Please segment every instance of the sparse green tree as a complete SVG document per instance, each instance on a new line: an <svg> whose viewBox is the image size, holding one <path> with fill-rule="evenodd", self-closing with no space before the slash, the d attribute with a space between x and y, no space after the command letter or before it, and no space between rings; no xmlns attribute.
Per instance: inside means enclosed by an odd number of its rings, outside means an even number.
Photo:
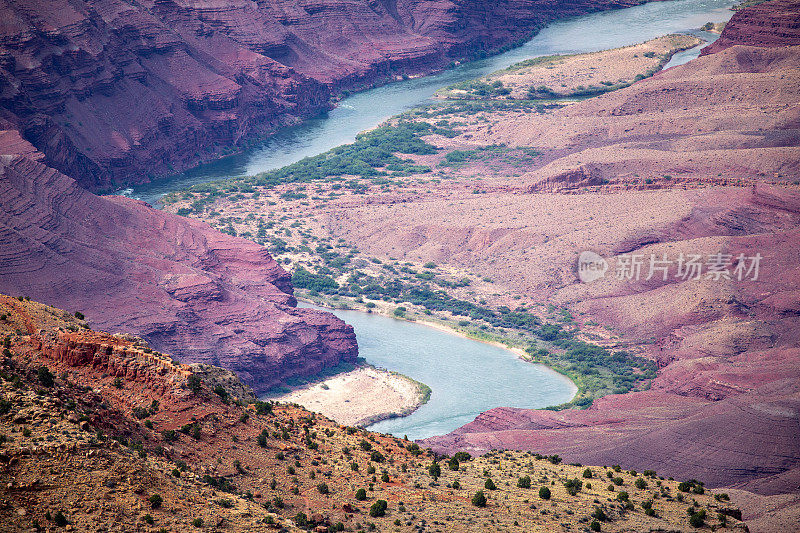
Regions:
<svg viewBox="0 0 800 533"><path fill-rule="evenodd" d="M386 500L378 499L380 500L375 501L370 508L369 513L371 517L380 517L384 516L388 505Z"/></svg>
<svg viewBox="0 0 800 533"><path fill-rule="evenodd" d="M473 497L471 501L472 505L478 507L485 507L487 503L487 499L483 491L478 491Z"/></svg>
<svg viewBox="0 0 800 533"><path fill-rule="evenodd" d="M441 476L441 468L439 464L439 463L434 461L429 467L428 470L429 474L432 478L437 479Z"/></svg>

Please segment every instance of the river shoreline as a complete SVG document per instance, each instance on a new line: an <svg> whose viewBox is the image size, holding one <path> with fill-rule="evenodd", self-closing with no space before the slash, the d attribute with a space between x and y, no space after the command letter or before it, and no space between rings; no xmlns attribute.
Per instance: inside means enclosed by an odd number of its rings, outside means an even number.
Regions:
<svg viewBox="0 0 800 533"><path fill-rule="evenodd" d="M531 361L526 352L522 348L511 346L503 342L484 339L470 334L469 333L441 323L432 321L422 320L415 318L412 320L405 318L398 317L384 310L377 308L365 311L360 309L351 307L343 308L334 306L327 302L310 300L301 297L296 299L305 303L333 310L342 310L355 311L369 314L373 314L397 320L419 324L428 327L463 338L508 350L527 362Z"/></svg>
<svg viewBox="0 0 800 533"><path fill-rule="evenodd" d="M342 425L365 427L380 421L406 416L412 413L427 402L432 390L426 385L399 373L365 364L354 369L339 373L316 382L297 387L290 392L270 399L278 402L298 404L314 412L318 412Z"/></svg>
<svg viewBox="0 0 800 533"><path fill-rule="evenodd" d="M331 310L344 310L377 315L384 317L422 325L462 338L500 348L515 354L518 358L528 363L539 364L567 378L575 390L567 403L571 402L581 391L580 378L562 369L550 365L542 361L536 361L522 348L498 341L486 339L438 322L415 318L411 320L396 316L378 307L366 310L350 307L344 308L335 306L325 301L315 301L300 296L297 301ZM556 406L549 406L545 409Z"/></svg>
<svg viewBox="0 0 800 533"><path fill-rule="evenodd" d="M166 194L195 185L273 170L353 141L357 133L420 104L418 100L432 97L436 89L426 88L442 78L441 87L457 82L477 78L527 58L550 54L576 53L572 45L565 47L553 42L551 33L566 30L569 43L569 25L584 18L589 21L589 27L606 26L601 17L627 12L634 18L643 11L657 11L660 6L648 7L663 2L647 2L636 6L606 10L555 19L530 34L525 42L509 49L501 47L486 58L462 63L456 68L437 68L422 76L399 80L390 80L356 92L345 98L334 99L332 108L327 114L303 119L298 123L249 140L242 149L188 169L182 173L116 192L157 206L161 198ZM642 39L621 38L614 41L604 48L600 42L592 42L591 49L600 50L633 44L668 33L687 30L701 25L716 17L710 13L695 24L670 25L661 32L642 32ZM383 99L386 104L377 111L372 102L368 102L370 93Z"/></svg>

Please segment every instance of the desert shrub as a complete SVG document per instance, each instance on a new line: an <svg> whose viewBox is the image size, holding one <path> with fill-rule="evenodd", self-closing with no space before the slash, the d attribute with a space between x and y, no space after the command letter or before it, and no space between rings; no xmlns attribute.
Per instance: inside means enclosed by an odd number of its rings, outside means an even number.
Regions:
<svg viewBox="0 0 800 533"><path fill-rule="evenodd" d="M549 488L544 486L539 489L539 497L544 500L549 500L551 496L551 492Z"/></svg>
<svg viewBox="0 0 800 533"><path fill-rule="evenodd" d="M162 506L163 500L163 498L158 494L152 494L148 499L148 501L153 509L158 509Z"/></svg>
<svg viewBox="0 0 800 533"><path fill-rule="evenodd" d="M4 399L0 399L0 415L4 415L10 412L13 406L13 402L10 400Z"/></svg>
<svg viewBox="0 0 800 533"><path fill-rule="evenodd" d="M37 375L38 379L41 385L45 387L52 387L54 384L54 376L47 367L43 365L38 368Z"/></svg>
<svg viewBox="0 0 800 533"><path fill-rule="evenodd" d="M330 491L329 487L326 483L322 482L324 483L320 483L317 485L317 489L320 494L326 495L330 493Z"/></svg>
<svg viewBox="0 0 800 533"><path fill-rule="evenodd" d="M595 507L595 508L592 514L592 517L601 522L603 522L607 520L607 516L603 509L600 507Z"/></svg>
<svg viewBox="0 0 800 533"><path fill-rule="evenodd" d="M262 401L256 401L254 404L257 415L265 415L272 414L273 407L271 403Z"/></svg>
<svg viewBox="0 0 800 533"><path fill-rule="evenodd" d="M441 468L438 462L433 462L429 467L428 469L429 475L435 479L436 479L441 476Z"/></svg>
<svg viewBox="0 0 800 533"><path fill-rule="evenodd" d="M591 469L590 468L586 468L583 472L582 476L585 478L589 479L593 477L593 473Z"/></svg>
<svg viewBox="0 0 800 533"><path fill-rule="evenodd" d="M213 390L213 392L219 396L223 402L227 403L228 399L228 393L226 389L221 385L216 385Z"/></svg>
<svg viewBox="0 0 800 533"><path fill-rule="evenodd" d="M530 476L527 475L522 477L518 478L517 483L517 487L521 488L525 488L527 489L531 487L531 480Z"/></svg>
<svg viewBox="0 0 800 533"><path fill-rule="evenodd" d="M583 482L576 478L574 479L568 479L563 483L569 495L575 496L582 488Z"/></svg>
<svg viewBox="0 0 800 533"><path fill-rule="evenodd" d="M60 527L64 527L68 525L68 521L63 512L59 510L60 511L57 511L53 517L53 521L56 525Z"/></svg>
<svg viewBox="0 0 800 533"><path fill-rule="evenodd" d="M292 274L292 284L297 288L313 290L325 294L329 294L338 290L340 285L331 277L327 275L312 273L301 267Z"/></svg>
<svg viewBox="0 0 800 533"><path fill-rule="evenodd" d="M370 508L369 513L370 517L380 517L384 516L388 505L386 500L378 499L380 500L375 501Z"/></svg>
<svg viewBox="0 0 800 533"><path fill-rule="evenodd" d="M486 497L483 491L478 491L473 497L471 501L472 505L478 507L485 507L487 503Z"/></svg>
<svg viewBox="0 0 800 533"><path fill-rule="evenodd" d="M453 471L458 471L460 468L460 464L458 460L454 457L451 457L448 461L448 468Z"/></svg>
<svg viewBox="0 0 800 533"><path fill-rule="evenodd" d="M199 393L202 387L202 381L197 375L193 374L188 377L187 381L187 385L190 391L195 394Z"/></svg>
<svg viewBox="0 0 800 533"><path fill-rule="evenodd" d="M363 488L359 488L355 493L355 499L359 501L363 501L367 499L366 490Z"/></svg>
<svg viewBox="0 0 800 533"><path fill-rule="evenodd" d="M385 459L384 455L380 452L376 450L372 450L370 457L370 460L378 463L382 463L386 460Z"/></svg>
<svg viewBox="0 0 800 533"><path fill-rule="evenodd" d="M496 490L497 488L495 484L491 478L487 478L485 481L484 485L486 489L491 490Z"/></svg>
<svg viewBox="0 0 800 533"><path fill-rule="evenodd" d="M699 528L703 526L705 521L706 515L706 510L700 510L690 515L689 521L690 525L696 528Z"/></svg>
<svg viewBox="0 0 800 533"><path fill-rule="evenodd" d="M302 512L298 512L294 517L293 520L298 527L306 527L309 525L308 518L306 514Z"/></svg>
<svg viewBox="0 0 800 533"><path fill-rule="evenodd" d="M466 462L471 460L471 456L468 452L459 451L459 452L454 453L453 458L460 462Z"/></svg>

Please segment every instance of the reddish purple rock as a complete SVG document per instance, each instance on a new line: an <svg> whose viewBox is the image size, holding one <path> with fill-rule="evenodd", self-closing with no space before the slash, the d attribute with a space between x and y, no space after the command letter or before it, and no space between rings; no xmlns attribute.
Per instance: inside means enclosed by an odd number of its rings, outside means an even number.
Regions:
<svg viewBox="0 0 800 533"><path fill-rule="evenodd" d="M233 370L259 393L294 376L307 376L345 361L354 362L358 351L353 329L329 313L296 308L289 276L260 245L218 232L207 225L150 208L145 203L120 197L98 197L82 189L71 179L33 159L19 156L1 156L0 167L0 293L26 296L65 309L83 312L94 329L132 333L144 337L157 349L178 357L185 362L204 362Z"/></svg>

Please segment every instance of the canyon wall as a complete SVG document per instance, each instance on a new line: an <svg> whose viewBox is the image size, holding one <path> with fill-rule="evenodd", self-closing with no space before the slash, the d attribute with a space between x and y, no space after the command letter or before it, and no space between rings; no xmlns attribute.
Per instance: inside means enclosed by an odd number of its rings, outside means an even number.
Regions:
<svg viewBox="0 0 800 533"><path fill-rule="evenodd" d="M430 72L458 59L518 41L552 19L598 10L639 4L641 0L582 0L570 3L536 0L505 0L489 4L473 0L411 0L349 1L319 0L256 2L249 0L197 2L160 0L1 1L0 15L0 130L17 130L45 156L48 164L92 190L109 190L121 185L148 182L218 156L281 126L328 109L333 91L357 88L407 75Z"/></svg>
<svg viewBox="0 0 800 533"><path fill-rule="evenodd" d="M308 376L341 363L356 361L357 347L353 329L329 313L296 308L289 276L260 245L220 233L204 224L153 209L142 202L120 197L101 198L83 190L75 181L32 157L0 155L0 197L3 203L0 212L0 292L25 296L85 314L92 327L135 334L147 340L155 349L172 353L184 362L213 364L234 371L258 393L298 376Z"/></svg>
<svg viewBox="0 0 800 533"><path fill-rule="evenodd" d="M423 441L440 451L516 448L563 455L565 461L656 468L663 476L697 477L712 486L725 486L768 494L796 492L800 478L800 349L800 294L799 290L800 196L797 191L800 86L796 75L800 48L797 1L777 0L738 13L726 28L715 50L688 64L555 113L552 121L571 124L563 137L543 135L548 118L522 119L502 126L502 139L547 148L563 141L572 156L521 176L511 194L498 194L497 206L481 200L489 212L505 217L500 223L491 216L468 214L457 219L463 231L487 231L487 218L498 237L487 237L470 266L507 282L516 291L568 307L576 315L608 326L620 346L636 345L661 368L649 390L603 397L586 410L548 411L494 408L453 433ZM575 261L580 250L594 250L609 260L611 274L623 254L640 254L643 258L718 253L763 257L758 279L683 279L676 277L629 281L612 275L588 285L577 281ZM660 191L636 192L641 177L672 173L676 176L746 180L733 187L706 187L689 191L665 178ZM593 183L574 184L552 168L557 163L563 172L581 169L616 185L594 194L537 194L542 191L577 192ZM392 224L421 233L439 222L454 215L452 208L435 204L439 211L417 226L395 213ZM445 237L436 237L408 249L422 260L445 261L426 250L447 251ZM397 236L383 227L380 238L396 244ZM453 256L461 260L467 246L453 247ZM375 253L363 237L363 249Z"/></svg>
<svg viewBox="0 0 800 533"><path fill-rule="evenodd" d="M734 45L745 45L763 47L778 47L796 45L800 42L800 5L787 0L773 0L738 11L727 24L719 39L701 51L701 55L709 55Z"/></svg>

